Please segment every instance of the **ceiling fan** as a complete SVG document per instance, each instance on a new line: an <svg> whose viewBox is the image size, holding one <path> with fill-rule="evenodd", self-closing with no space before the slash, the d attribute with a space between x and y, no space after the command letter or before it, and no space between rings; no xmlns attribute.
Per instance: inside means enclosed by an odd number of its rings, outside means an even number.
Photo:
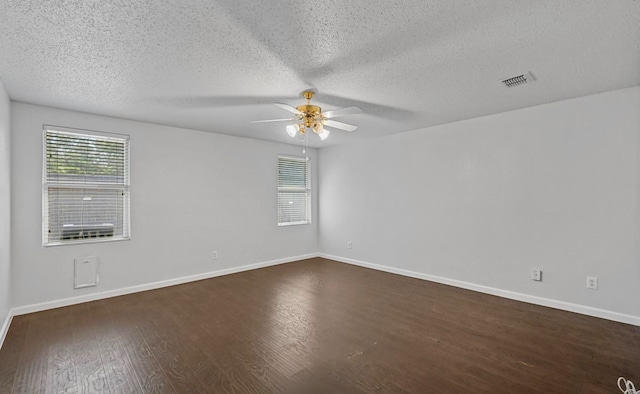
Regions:
<svg viewBox="0 0 640 394"><path fill-rule="evenodd" d="M329 127L349 132L356 130L357 126L333 120L331 119L340 116L358 114L363 111L357 107L349 107L323 112L319 106L313 105L310 102L315 94L314 90L303 91L302 96L307 100L307 104L296 107L281 103L273 103L277 106L294 114L293 118L276 119L253 121L250 123L280 122L278 121L295 121L295 124L286 125L286 131L292 138L299 134L304 135L309 131L313 131L323 140L329 136L330 131L324 127Z"/></svg>

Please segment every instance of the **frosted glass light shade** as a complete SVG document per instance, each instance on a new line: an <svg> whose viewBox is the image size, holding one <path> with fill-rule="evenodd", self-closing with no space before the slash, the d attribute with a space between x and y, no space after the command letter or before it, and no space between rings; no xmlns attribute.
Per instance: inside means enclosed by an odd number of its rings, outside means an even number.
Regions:
<svg viewBox="0 0 640 394"><path fill-rule="evenodd" d="M321 140L325 140L329 135L330 134L329 130L325 129L321 129L323 130L319 133L318 134Z"/></svg>
<svg viewBox="0 0 640 394"><path fill-rule="evenodd" d="M298 130L296 126L298 125L288 125L287 124L286 129L287 132L290 137L295 137L295 134L296 136Z"/></svg>

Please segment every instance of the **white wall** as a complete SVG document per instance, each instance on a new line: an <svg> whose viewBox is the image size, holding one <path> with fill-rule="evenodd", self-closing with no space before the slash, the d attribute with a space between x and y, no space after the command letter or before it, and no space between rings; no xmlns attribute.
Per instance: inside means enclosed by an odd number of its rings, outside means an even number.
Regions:
<svg viewBox="0 0 640 394"><path fill-rule="evenodd" d="M10 101L2 83L0 81L0 345L1 345L4 331L2 327L8 317L11 306L11 283L10 279L11 263L11 227L10 174L10 160L11 156L10 145Z"/></svg>
<svg viewBox="0 0 640 394"><path fill-rule="evenodd" d="M372 140L368 143L327 148L320 151L320 248L323 253L367 264L377 264L421 275L426 274L483 288L544 298L636 317L640 316L640 255L639 247L640 161L640 86L426 129ZM599 290L586 290L586 276L599 277ZM543 282L533 282L530 278L530 268L543 269ZM347 249L346 241L353 242L353 249Z"/></svg>
<svg viewBox="0 0 640 394"><path fill-rule="evenodd" d="M117 119L19 103L11 103L12 134L12 190L13 204L12 251L13 304L17 307L118 289L258 263L289 258L317 252L317 219L312 225L277 227L276 205L277 155L281 153L301 155L300 147ZM43 248L42 243L42 124L126 134L131 135L131 201L132 239L128 241ZM97 254L100 260L100 283L98 287L73 290L73 258ZM313 185L317 184L316 150L311 149ZM212 250L218 250L219 260L211 260Z"/></svg>

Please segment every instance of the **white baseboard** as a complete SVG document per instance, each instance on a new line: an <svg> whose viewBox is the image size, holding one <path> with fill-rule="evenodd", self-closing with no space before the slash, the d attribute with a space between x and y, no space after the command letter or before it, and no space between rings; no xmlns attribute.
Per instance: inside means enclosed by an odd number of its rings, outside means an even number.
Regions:
<svg viewBox="0 0 640 394"><path fill-rule="evenodd" d="M640 326L640 317L587 306L530 295L471 283L427 274L386 266L361 261L337 256L320 253L319 257L341 262L405 276L434 282L475 291L483 293L524 302L553 308L624 323Z"/></svg>
<svg viewBox="0 0 640 394"><path fill-rule="evenodd" d="M30 313L67 306L134 293L166 287L200 280L227 275L250 270L302 260L320 256L316 253L256 263L188 276L134 286L74 297L23 306L13 308L10 312L10 317ZM6 332L2 331L0 335L6 335Z"/></svg>
<svg viewBox="0 0 640 394"><path fill-rule="evenodd" d="M0 328L0 349L1 349L5 339L8 332L9 327L11 323L13 316L12 310L10 310L7 315L5 320Z"/></svg>

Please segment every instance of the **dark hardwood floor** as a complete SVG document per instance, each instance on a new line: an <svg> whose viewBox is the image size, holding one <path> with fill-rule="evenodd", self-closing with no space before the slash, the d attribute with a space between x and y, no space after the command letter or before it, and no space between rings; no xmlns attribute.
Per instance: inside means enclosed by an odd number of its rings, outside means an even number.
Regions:
<svg viewBox="0 0 640 394"><path fill-rule="evenodd" d="M151 291L15 317L0 353L0 393L154 393L379 393L616 393L619 375L640 383L640 327L574 314L317 258Z"/></svg>

